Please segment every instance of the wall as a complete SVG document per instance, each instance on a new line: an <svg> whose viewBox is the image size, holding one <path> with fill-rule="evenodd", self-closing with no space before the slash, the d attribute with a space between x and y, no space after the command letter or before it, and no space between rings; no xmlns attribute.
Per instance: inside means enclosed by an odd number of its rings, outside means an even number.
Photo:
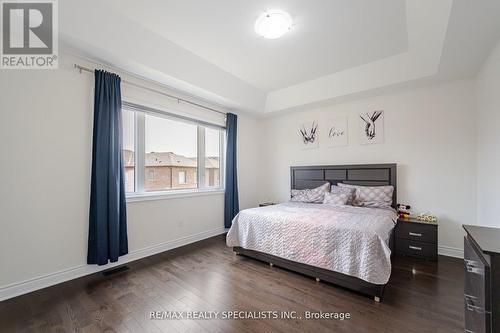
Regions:
<svg viewBox="0 0 500 333"><path fill-rule="evenodd" d="M477 140L477 218L478 224L482 225L500 227L500 218L498 218L498 210L500 194L500 133L498 125L500 124L500 39L495 48L483 66L477 77L477 88L476 86L478 113L477 130L478 135Z"/></svg>
<svg viewBox="0 0 500 333"><path fill-rule="evenodd" d="M261 121L245 114L238 114L238 123L237 134L238 138L237 147L237 167L240 210L258 206L261 191L260 176L260 172L262 161L262 149L261 126Z"/></svg>
<svg viewBox="0 0 500 333"><path fill-rule="evenodd" d="M460 81L448 84L381 96L303 112L284 115L268 119L264 124L265 155L262 159L263 169L262 195L261 200L288 201L290 184L289 167L293 165L385 163L398 163L398 202L411 204L414 212L430 211L438 215L440 223L439 230L440 253L460 256L462 247L462 224L475 223L475 151L476 147L475 110L473 90L474 81ZM358 145L358 113L371 110L385 110L385 143L376 145ZM331 116L348 115L349 127L349 147L327 148L325 131L321 126ZM320 123L319 149L303 150L299 147L298 127L302 122L315 120Z"/></svg>
<svg viewBox="0 0 500 333"><path fill-rule="evenodd" d="M2 156L0 167L0 300L9 297L102 269L102 267L86 265L91 157L93 75L85 72L80 74L71 67L74 62L84 62L62 53L60 69L56 71L2 71L0 78L0 149ZM223 193L217 194L151 201L133 202L128 204L129 255L121 259L119 263L141 257L223 232ZM257 148L254 139L257 121L242 114L239 119L239 169L241 208L256 206L255 183L246 177L255 168ZM123 95L135 100L149 100L147 96L122 85ZM196 114L197 110L188 110L187 106L179 105L180 112L191 113L194 117L203 118L216 117L211 114ZM157 99L156 104L168 104ZM216 118L207 120L222 121Z"/></svg>

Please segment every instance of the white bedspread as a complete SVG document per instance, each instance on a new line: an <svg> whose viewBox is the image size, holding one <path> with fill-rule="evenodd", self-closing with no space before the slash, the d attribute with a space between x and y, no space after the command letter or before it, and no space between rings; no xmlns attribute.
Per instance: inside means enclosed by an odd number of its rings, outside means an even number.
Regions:
<svg viewBox="0 0 500 333"><path fill-rule="evenodd" d="M388 245L390 232L394 227L397 216L393 210L343 206L335 206L323 204L312 204L289 202L277 205L243 210L234 218L232 226L227 235L227 245L231 247L236 246L269 254L290 260L354 276L374 284L384 284L388 282L391 271L390 250Z"/></svg>

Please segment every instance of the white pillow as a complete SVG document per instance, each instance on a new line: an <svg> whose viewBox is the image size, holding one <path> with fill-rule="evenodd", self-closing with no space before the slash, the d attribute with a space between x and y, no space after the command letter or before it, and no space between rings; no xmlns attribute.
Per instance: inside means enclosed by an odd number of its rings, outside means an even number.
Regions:
<svg viewBox="0 0 500 333"><path fill-rule="evenodd" d="M354 188L356 191L355 199L353 205L366 207L379 208L390 208L392 204L392 199L394 188L393 186L363 186L340 183L338 183L338 186L343 187Z"/></svg>
<svg viewBox="0 0 500 333"><path fill-rule="evenodd" d="M326 183L314 189L295 190L291 190L291 201L294 202L319 203L322 203L324 198L325 193L329 192L330 188L330 183Z"/></svg>
<svg viewBox="0 0 500 333"><path fill-rule="evenodd" d="M346 205L348 201L350 194L346 192L342 193L338 192L340 193L325 193L323 204L337 205Z"/></svg>

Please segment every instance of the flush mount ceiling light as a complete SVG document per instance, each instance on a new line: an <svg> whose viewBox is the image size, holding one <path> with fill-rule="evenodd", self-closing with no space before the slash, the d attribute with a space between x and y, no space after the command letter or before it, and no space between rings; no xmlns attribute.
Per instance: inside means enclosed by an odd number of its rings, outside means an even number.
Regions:
<svg viewBox="0 0 500 333"><path fill-rule="evenodd" d="M255 22L255 30L257 34L265 38L270 39L276 39L282 36L291 29L292 25L292 20L291 16L287 13L283 11L279 10L272 10L262 14Z"/></svg>

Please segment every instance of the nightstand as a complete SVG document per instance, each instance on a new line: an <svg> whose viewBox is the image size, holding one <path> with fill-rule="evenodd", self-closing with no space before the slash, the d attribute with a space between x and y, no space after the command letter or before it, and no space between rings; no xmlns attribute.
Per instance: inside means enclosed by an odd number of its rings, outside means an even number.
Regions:
<svg viewBox="0 0 500 333"><path fill-rule="evenodd" d="M413 218L400 219L397 222L395 229L395 250L396 254L410 256L430 260L437 260L438 223L434 222L426 222Z"/></svg>
<svg viewBox="0 0 500 333"><path fill-rule="evenodd" d="M261 203L260 202L259 207L262 207L274 205L277 203L266 202L265 203Z"/></svg>

